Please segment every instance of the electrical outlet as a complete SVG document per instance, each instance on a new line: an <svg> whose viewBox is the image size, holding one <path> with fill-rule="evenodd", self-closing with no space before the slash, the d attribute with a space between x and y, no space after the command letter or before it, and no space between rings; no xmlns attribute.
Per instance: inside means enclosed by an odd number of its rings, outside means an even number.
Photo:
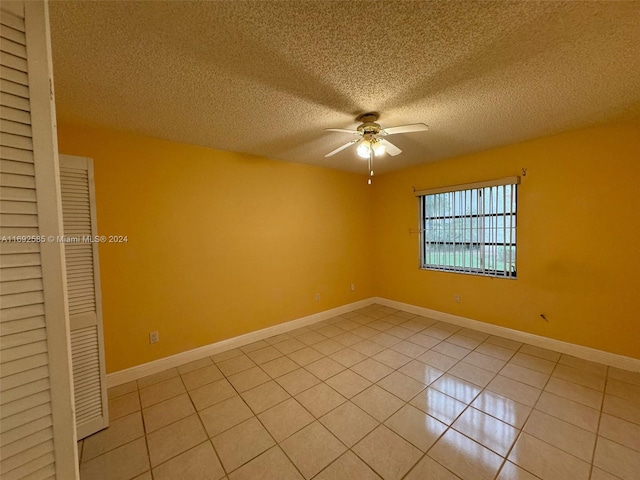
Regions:
<svg viewBox="0 0 640 480"><path fill-rule="evenodd" d="M460 296L459 294L455 294L454 297L454 302L456 303L460 303Z"/></svg>
<svg viewBox="0 0 640 480"><path fill-rule="evenodd" d="M149 343L152 344L157 343L159 340L159 332L157 331L153 331L149 333Z"/></svg>
<svg viewBox="0 0 640 480"><path fill-rule="evenodd" d="M353 292L355 291L355 285L356 284L352 283L350 285L350 291Z"/></svg>
<svg viewBox="0 0 640 480"><path fill-rule="evenodd" d="M315 301L318 302L320 301L321 297L320 293L316 293L315 296Z"/></svg>

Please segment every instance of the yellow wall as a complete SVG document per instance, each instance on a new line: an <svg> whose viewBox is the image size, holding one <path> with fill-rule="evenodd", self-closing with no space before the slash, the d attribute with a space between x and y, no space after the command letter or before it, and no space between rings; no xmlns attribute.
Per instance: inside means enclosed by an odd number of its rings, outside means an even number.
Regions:
<svg viewBox="0 0 640 480"><path fill-rule="evenodd" d="M91 157L95 163L99 234L129 236L128 245L100 244L100 256L107 369L108 373L372 296L379 296L640 359L640 195L640 123L611 125L569 133L430 164L376 177L373 187L367 187L364 176L192 146L104 129L59 125L60 152ZM417 202L411 189L478 181L519 174L523 167L528 169L518 192L518 280L507 280L419 270L417 237L408 232L417 228ZM159 330L160 343L148 345L148 332ZM356 283L356 292L348 292L350 282ZM321 302L314 302L315 292L321 293ZM456 293L462 298L459 304L452 300Z"/></svg>
<svg viewBox="0 0 640 480"><path fill-rule="evenodd" d="M611 125L567 133L413 168L378 177L374 187L374 217L376 294L382 297L640 359L640 123ZM522 167L528 170L518 190L518 239L517 280L492 278L418 270L418 238L407 231L417 228L418 205L410 187L425 188L486 180L520 174ZM454 303L454 294L460 294L461 303ZM549 322L541 319L543 313Z"/></svg>
<svg viewBox="0 0 640 480"><path fill-rule="evenodd" d="M94 158L99 234L104 235L128 235L128 244L100 244L100 260L107 373L122 369L372 296L371 245L371 191L363 176L321 168L202 148L104 129L58 125L60 153ZM150 346L147 334L154 329L160 332L160 342ZM349 292L349 283L355 283L356 292ZM315 293L321 293L321 302L315 302Z"/></svg>

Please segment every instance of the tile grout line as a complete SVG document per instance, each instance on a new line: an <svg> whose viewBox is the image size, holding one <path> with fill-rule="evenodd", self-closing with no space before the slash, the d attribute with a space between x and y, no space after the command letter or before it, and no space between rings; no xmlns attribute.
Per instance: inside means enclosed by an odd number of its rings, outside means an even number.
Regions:
<svg viewBox="0 0 640 480"><path fill-rule="evenodd" d="M336 354L347 349L349 349L357 352L365 357L364 359L348 367L340 362L336 362L341 365L341 370L336 373L331 375L323 380L318 378L319 383L296 393L298 395L312 388L316 387L321 384L324 384L333 391L337 390L327 383L328 380L347 371L350 371L358 375L360 374L351 369L364 361L370 360L379 361L373 357L387 350L403 355L409 359L409 361L404 363L396 368L390 366L383 362L380 362L384 365L391 368L390 372L374 382L372 382L367 379L371 384L363 390L350 397L344 396L345 401L339 405L324 413L323 413L322 417L324 417L343 405L348 402L353 403L352 400L354 397L365 391L375 385L382 389L387 393L391 395L396 398L398 398L396 394L377 384L383 380L389 376L397 372L403 375L407 375L400 370L404 367L410 363L416 361L424 364L428 366L437 370L441 370L440 369L419 360L417 358L430 351L434 348L456 335L460 335L473 340L480 340L472 335L465 335L465 333L470 333L465 331L465 329L459 327L453 331L447 330L449 335L443 338L431 337L439 342L427 349L423 352L416 356L412 355L408 355L402 351L394 350L393 347L403 342L407 342L417 346L421 348L425 348L421 345L413 342L408 339L418 334L426 335L423 332L431 327L436 327L441 324L446 322L439 322L435 321L426 326L420 330L416 330L401 326L403 325L419 316L417 315L412 315L407 318L401 317L399 314L398 317L402 318L402 322L398 323L390 323L394 327L390 327L383 330L379 330L375 328L371 327L367 327L369 324L384 321L384 318L390 316L394 314L402 311L397 310L391 312L387 311L384 315L378 317L374 316L367 315L368 312L362 312L358 314L353 314L353 312L348 312L350 315L347 317L340 315L336 316L342 318L343 320L350 321L353 323L357 323L359 326L348 330L335 325L342 320L335 321L331 321L332 319L325 320L317 323L316 328L309 329L310 331L296 337L292 336L288 338L283 339L282 341L293 339L297 339L301 336L305 335L308 333L315 333L326 338L309 344L302 342L300 342L304 344L303 350L305 348L310 348L314 351L318 352L322 357L316 361L324 359L329 359L335 362L337 361L331 357L331 356ZM491 381L493 381L507 365L511 364L514 357L517 353L525 353L520 351L528 344L521 343L517 349L513 350L511 348L507 348L489 341L495 336L489 335L477 345L473 348L469 349L467 346L459 345L454 342L446 342L459 348L463 348L469 352L459 359L451 357L456 362L448 368L449 369L444 370L443 374L438 377L432 381L428 385L408 375L406 376L418 382L425 386L421 390L408 401L406 401L403 399L398 399L402 402L402 406L398 409L397 409L389 415L382 421L379 421L376 419L377 424L376 427L355 443L353 446L357 445L361 441L368 435L373 431L380 427L386 421L407 405L411 405L410 402L427 389L431 387L438 379L447 374L452 376L455 378L465 382L468 382L468 381L462 378L458 377L454 374L449 372L454 368L461 363L466 363L464 364L475 366L492 374L491 380L483 386L474 384L474 382L469 382L472 384L480 389L477 395L468 403L464 402L465 403L465 407L456 418L455 418L448 424L446 429L436 438L430 446L420 457L409 469L403 476L403 478L407 476L424 458L428 453L439 441L449 430L453 430L459 433L472 441L476 442L493 452L490 448L461 432L459 432L453 428L453 424L470 408L476 408L471 405L481 394L491 390L487 390L487 387ZM497 360L504 361L504 363L496 373L491 370L487 370L480 366L475 365L472 363L464 362L465 358L467 358L471 353L476 352L483 355L487 355L486 353L477 352L477 349L484 344L488 344L505 349L514 351L509 358L509 359L505 361L498 357L488 355L492 358ZM518 435L514 441L504 457L502 462L495 475L494 478L500 475L500 473L508 461L508 457L518 441L524 432L524 429L533 411L540 400L541 395L546 391L545 389L549 382L553 376L553 374L560 364L560 360L562 359L562 354L555 360L555 364L551 373L547 374L538 370L530 368L525 365L520 365L514 362L513 364L531 371L548 375L544 386L539 389L540 393L537 397L526 418L523 424L521 429L518 429L519 431ZM300 369L311 375L314 377L316 376L310 371L306 369L307 366L314 362L307 363L307 365L301 365L288 356L295 352L295 351L285 354L276 347L279 342L272 343L266 342L265 345L259 348L256 348L248 352L245 352L240 349L238 350L242 352L241 355L244 355L250 358L248 354L265 348L271 347L278 351L281 355L273 359L254 365L269 378L266 383L273 382L278 385L282 388L277 379L286 375L291 372L286 373L277 377L271 375L265 372L262 366L266 363L273 361L280 358L287 358L300 367L292 371L292 372ZM271 449L274 447L278 447L282 451L281 442L277 442L273 437L266 427L262 422L256 413L249 407L241 393L237 389L234 385L230 383L228 379L229 377L222 372L222 378L202 385L196 388L204 387L202 386L208 385L217 381L223 379L229 383L233 389L243 402L249 409L253 413L252 418L255 417L263 428L265 429L271 438L275 443L275 445L262 452L246 462L244 464L237 467L232 471L235 471ZM355 345L359 343L365 342L366 341L370 341L383 348L384 349L373 355L365 354L352 348ZM340 349L327 355L321 351L313 347L319 343L324 342L327 340L331 340L336 343L340 344ZM346 345L341 342L334 340L334 338L345 333L354 335L358 336L361 340L355 344ZM343 455L347 452L351 452L353 454L358 458L360 458L353 450L345 445L340 439L335 437L335 434L329 430L329 433L340 442L340 444L346 447L346 451L333 460L314 475L314 477L318 475L323 471L333 464ZM382 343L378 343L374 340L370 339L381 334L392 335L397 341L390 345L386 345ZM603 394L600 404L600 408L598 426L596 436L596 443L599 436L598 434L600 429L600 423L603 413L603 406L606 393L606 386L609 380L609 370L606 374L605 387L605 391ZM402 337L396 336L387 332L392 329L397 327L404 328L411 331L411 335L406 337ZM189 399L193 408L198 416L201 426L204 427L202 420L200 416L200 412L196 409L191 396L191 392L187 389L181 374L178 370L178 376L180 376L183 387L185 387L186 392L189 396ZM377 331L376 333L367 337L363 337L356 333L354 334L353 331L361 327L366 327ZM342 333L337 333L331 336L329 336L324 333L318 331L322 329L328 327L332 327L337 328L343 331ZM320 418L316 418L315 415L311 414L313 421L290 435L288 438L292 435L294 435L310 425L317 422L321 425L326 429L320 420ZM146 422L144 422L143 409L141 405L140 413L142 417L143 421L143 427L145 434L145 442L147 449L148 460L150 465L150 459L148 443L146 440ZM277 406L286 401L290 399L294 399L299 405L300 403L296 398L287 391L288 396L287 399L270 406L266 411ZM361 316L366 316L372 319L364 323L357 321L352 320L352 318L359 317ZM390 429L394 434L398 436L410 445L416 447L413 443L397 433L394 430ZM136 385L138 394L138 401L142 404L141 400L140 389L136 381ZM593 453L592 451L591 472L594 468L593 461L595 453L595 444ZM562 363L562 365L576 369L581 371L583 370L570 364L566 364ZM286 456L296 469L298 472L299 470L298 468L284 451L285 456ZM504 421L490 414L484 413L489 416L496 419L498 421L502 422ZM255 386L243 393L245 393L259 387L265 383ZM372 470L375 471L364 459L361 459L364 463L366 465ZM506 377L513 381L516 381L528 385L528 384L515 379L510 377ZM217 365L216 361L212 357L206 357L209 358L213 361L213 365ZM436 389L435 390L448 397L449 395ZM532 355L536 358L539 358L543 360L547 360L545 358L539 357L536 355ZM162 382L162 381L148 385L147 387L149 387ZM304 411L309 412L304 405L301 405ZM218 453L214 446L214 451L218 458ZM162 401L163 402L174 398L178 395ZM568 454L573 456L573 455L561 449L558 450L562 451ZM243 371L233 373L234 375L240 373L246 370L241 370ZM439 353L443 356L443 353L438 352L438 349L433 351ZM589 370L584 370L588 373L594 373ZM571 400L561 396L559 397L567 400ZM207 441L212 442L210 436ZM171 459L167 459L164 463L174 458L173 456ZM221 465L223 464L219 458L218 459ZM520 403L512 399L508 399L515 402ZM357 408L361 408L355 404L354 404ZM496 452L495 452L498 456L502 456ZM343 395L338 391L337 394ZM180 455L185 452L182 452L176 456ZM573 384L572 380L568 382ZM566 421L561 419L557 419L561 421ZM552 445L551 446L555 448L559 448ZM527 355L531 355L530 353L526 353ZM217 435L224 433L224 432L221 432ZM228 428L225 432L230 430ZM418 449L420 452L421 450L419 447ZM569 424L573 425L570 421ZM386 306L381 308L387 308ZM190 373L189 371L184 373ZM575 385L583 386L579 384ZM584 388L590 388L589 386ZM182 393L178 394L182 396ZM242 423L241 421L238 425ZM430 459L435 460L430 457ZM193 370L197 371L198 369ZM421 325L425 325L424 323ZM446 356L449 355L444 354ZM454 400L456 399L452 397ZM150 407L154 405L150 405ZM183 419L177 420L179 421ZM436 463L440 463L436 461ZM208 432L207 435L208 438Z"/></svg>
<svg viewBox="0 0 640 480"><path fill-rule="evenodd" d="M410 473L423 458L427 456L429 451L438 441L441 438L445 435L448 430L453 429L452 425L471 405L471 403L469 403L460 413L447 427L435 440L432 444L420 457L409 469L403 476L403 478ZM388 420L396 413L405 406L408 405L412 405L409 403L419 395L431 385L437 381L437 379L436 379L428 385L422 384L426 386L424 387L426 388L420 390L412 399L408 401L404 401L403 399L399 399L404 402L405 405L399 409L390 414L386 419L379 423L378 427L376 427L377 429L381 425L385 425L384 422ZM385 378L389 376L393 373L398 372L402 374L402 372L399 372L400 368L414 360L416 360L417 357L411 357L407 356L412 359L404 364L395 369L390 373L383 377L376 382L372 385L376 385ZM442 339L437 339L440 340L440 341L432 347L424 352L423 353L432 349L436 346L442 343L447 339L454 335L462 329L458 329L454 332L450 332L452 333L448 336ZM460 359L456 359L456 363L452 365L449 369L443 372L443 375L447 373L454 367L463 360L466 356L466 355ZM411 445L417 448L417 446L413 444L409 441L400 435L399 434L400 437ZM426 327L426 328L419 331L414 331L414 335L423 331L430 327ZM382 388L390 394L396 396L391 392L390 392L382 387L378 388ZM375 360L374 356L378 354L374 354L373 356L369 356L370 359L374 359ZM428 457L432 460L436 461L437 464L438 462L431 457ZM449 396L443 392L439 392L444 394L442 395ZM391 430L391 431L397 435L398 435L395 431ZM400 341L405 341L408 339L402 339ZM355 451L354 454L360 458ZM367 464L369 467L373 469L374 468ZM391 349L391 347L387 347L386 349ZM448 355L440 353L443 355L447 356ZM419 452L420 451L422 450L418 448ZM366 462L363 458L362 461ZM435 325L436 322L431 325ZM421 354L417 356L421 356L423 354ZM389 367L390 366L385 364L385 365ZM476 441L472 439L471 439L469 440ZM376 343L374 339L373 341L375 343ZM473 351L475 350L469 350L471 351L469 352ZM494 378L495 376L497 374L494 374ZM460 379L464 381L466 380L462 379ZM458 431L454 429L454 431L456 431L457 432ZM468 338L472 338L474 337L470 337ZM398 342L395 344L399 343L401 342ZM463 347L461 348L465 348L467 347ZM446 467L442 467L446 469ZM449 472L450 470L447 469ZM357 441L356 446L358 442Z"/></svg>
<svg viewBox="0 0 640 480"><path fill-rule="evenodd" d="M600 435L599 436L602 419L604 404L606 394L607 386L609 380L608 375L608 370L607 372L607 376L605 380L605 384L601 402L600 409L598 417L598 423L596 431L595 438L594 446L591 459L590 472L590 479L593 474L596 450L598 446Z"/></svg>
<svg viewBox="0 0 640 480"><path fill-rule="evenodd" d="M437 444L438 440L444 436L450 429L457 433L463 436L489 450L496 454L503 459L500 466L497 470L494 478L498 476L507 460L509 452L504 457L496 452L495 452L486 446L478 442L464 433L457 430L453 427L454 423L470 408L474 408L472 406L473 401L479 397L486 389L486 386L481 388L480 392L467 404L465 408L461 410L460 414L455 417L443 432L439 438L432 444L425 454L425 456L429 456L429 458L437 463L449 471L451 471L446 466L442 464L432 457L428 455L432 448ZM466 355L466 356L459 360L447 370L445 371L443 375L447 373L459 363L463 361L469 354ZM487 339L476 347L476 349L472 349L470 353L475 351L481 344L486 342L489 337ZM492 380L499 374L499 370L498 372L494 373ZM493 415L486 414L499 421L503 421L495 417L491 416ZM515 350L513 354L511 355L510 359L513 357L518 350ZM508 362L509 361L505 361L505 367ZM446 393L442 392L441 393L448 396ZM511 449L515 443L515 440L514 442ZM452 473L457 476L453 471ZM447 341L445 339L441 341ZM488 381L487 385L490 383ZM451 374L452 375L455 377L455 375ZM411 469L415 468L415 466Z"/></svg>
<svg viewBox="0 0 640 480"><path fill-rule="evenodd" d="M406 471L405 477L414 467L426 456L428 456L428 452L442 436L444 436L448 430L453 428L452 426L455 421L466 411L469 406L470 408L470 402L460 413L442 433L434 442L429 449L427 449L417 462L413 465L411 467L407 473ZM375 382L372 382L372 385L376 385L385 378L389 376L393 373L398 372L402 374L402 372L399 372L400 367L401 368L408 363L409 363L413 360L416 360L417 357L411 357L407 357L412 359L411 360L400 366L395 369L392 369L392 372L391 372L379 379ZM450 335L444 338L437 340L441 340L439 342L429 349L428 349L424 352L423 353L430 350L436 346L442 343L447 339L454 335L461 330L463 329L459 328L453 332L450 332ZM416 394L409 402L407 402L402 399L398 399L401 401L406 405L410 405L410 401L412 400L428 387L429 389L429 385L434 384L437 379L427 385L424 386L426 387ZM394 415L398 411L404 407L404 406L390 414L387 418L381 422L379 422L377 429L380 425L384 425L385 420L386 421ZM443 375L447 373L452 368L463 360L466 356L461 359L454 359L457 360L455 364L452 365L449 369L444 372L443 371ZM415 331L412 336L423 331L428 328L430 327L428 326L426 328L419 331ZM382 387L378 387L381 388L385 391L394 396L396 395L392 392L390 392ZM400 438L404 439L406 441L411 445L416 446L400 435ZM367 357L370 359L377 360L373 357L378 354L374 354L374 355ZM406 340L407 339L400 339L396 344ZM368 340L374 336L379 335L377 334L364 340ZM439 322L435 322L430 325L430 326L434 325ZM359 458L360 458L357 454L356 452L352 452ZM390 347L386 347L385 350L391 349ZM443 392L439 392L442 393L446 396L449 396ZM385 366L390 367L390 366L383 363ZM375 321L378 321L385 317L380 317L382 318ZM369 467L373 469L374 468L367 464ZM444 354L440 353L443 355L447 356L449 356ZM364 458L360 460L364 461ZM463 379L462 379L460 380L467 381ZM375 343L376 343L374 339L373 341ZM394 433L397 435L396 431ZM397 337L395 338L399 338L401 337ZM468 338L472 338L474 337L470 337ZM470 350L470 352L472 351L474 350ZM470 439L474 441L476 440ZM445 467L443 466L443 468L447 468ZM405 320L408 321L409 319ZM378 353L382 353L382 350L381 352ZM359 443L358 441L356 444ZM420 451L419 447L418 450ZM423 354L418 355L419 356ZM434 338L436 337L431 337ZM464 348L466 347L461 347ZM365 361L364 359L363 362ZM369 388L371 387L366 387ZM362 440L361 438L360 441Z"/></svg>
<svg viewBox="0 0 640 480"><path fill-rule="evenodd" d="M261 455L268 451L272 448L276 448L280 449L293 466L300 474L304 479L304 475L302 475L302 473L295 464L289 457L286 452L281 446L280 443L282 442L278 442L269 431L262 421L249 405L246 402L239 392L238 393L238 394L245 403L250 410L251 410L254 415L256 419L271 438L274 441L275 445L262 452L258 455L252 458L246 462L242 465L238 466L234 471L235 471L241 468L245 465L257 458ZM288 400L288 399L282 401L269 408L272 408ZM264 372L270 379L270 381L275 381L268 373ZM233 472L228 472L228 476L229 475ZM235 389L233 385L231 386ZM293 398L292 396L289 398ZM262 368L261 371L263 371ZM260 369L259 365L258 366ZM269 382L264 382L267 383ZM256 388L258 387L253 387ZM303 427L304 428L307 426Z"/></svg>
<svg viewBox="0 0 640 480"><path fill-rule="evenodd" d="M149 473L152 479L153 480L154 474L151 465L151 459L149 447L149 443L147 439L146 425L145 422L143 412L142 400L139 385L136 379L136 384L139 404L140 406L140 415L143 426L143 431L146 451L147 453L147 460L149 467Z"/></svg>
<svg viewBox="0 0 640 480"><path fill-rule="evenodd" d="M301 474L304 479L305 477L284 449L279 445L284 441L294 435L316 422L328 431L331 436L337 440L340 444L346 448L345 452L342 453L331 462L327 465L326 465L319 471L314 474L312 478L318 476L321 472L325 470L331 465L337 461L347 452L352 452L357 458L361 458L354 451L343 442L320 421L320 417L316 418L314 414L308 411L308 409L295 398L292 394L291 396L303 409L309 413L314 420L310 423L297 430L287 437L280 442L276 442L276 445L282 450L285 455L300 474ZM331 385L326 384L326 381L343 372L350 368L345 368L345 369L323 380L317 379L321 382L297 393L296 396L315 387L319 385L324 383L327 387L334 391L344 398L346 401L324 413L321 417L323 417L327 415L346 403L351 402L350 398L345 397L330 386ZM307 345L307 347L311 348L324 356L324 358L330 358L329 356L322 353L315 349L314 349L312 345ZM299 366L308 373L315 377L313 373L308 371L304 366ZM371 470L375 472L375 470L362 459L361 459ZM378 424L372 431L377 428L384 423L378 422L376 418ZM282 403L287 400L283 400L285 401L278 403L278 405ZM276 380L272 378L272 382ZM342 350L349 347L344 347ZM266 429L266 426L262 426ZM261 420L258 418L259 422ZM317 329L313 331L317 331Z"/></svg>
<svg viewBox="0 0 640 480"><path fill-rule="evenodd" d="M248 460L248 461L237 467L234 470L228 471L220 459L220 462L227 476L236 471L244 466L273 448L277 448L281 451L282 451L285 456L291 463L296 470L297 471L301 474L302 478L304 478L304 477L295 464L289 457L286 452L280 445L281 442L278 442L269 431L258 416L251 407L247 404L245 400L235 386L230 382L229 383L232 388L236 391L237 395L249 409L252 412L253 416L252 418L256 418L256 419L274 442L274 445L270 447L266 450ZM248 419L244 421L237 424L230 428L218 433L218 435L219 435L230 430L250 419ZM275 383L275 379L271 377L268 373L264 372L264 370L260 367L261 366L256 364L257 367L267 375L270 379L269 381L274 381ZM288 398L287 399L272 406L269 408L272 408L288 400ZM223 373L224 378L228 381L228 377ZM251 388L253 389L246 390L249 391L260 386L261 385L256 385L258 386ZM213 445L214 450L218 456L218 452ZM213 444L211 437L210 436L209 441ZM303 429L301 429L295 432L294 433L294 434L301 430ZM295 398L292 396L288 397L290 398ZM246 370L242 370L244 371L248 370L247 368ZM238 373L242 373L240 372L235 372ZM255 367L251 367L249 368L253 368ZM290 395L288 391L287 394L289 394ZM215 365L215 360L214 363ZM267 383L269 382L264 382ZM208 436L208 431L207 434Z"/></svg>
<svg viewBox="0 0 640 480"><path fill-rule="evenodd" d="M171 425L173 425L187 418L193 414L180 418L160 427L152 432L148 432L144 415L145 408L142 408L142 401L140 413L142 417L143 423L145 441L147 446L147 454L150 466L149 472L153 479L154 476L153 469L158 467L174 459L184 453L206 442L202 442L188 449L168 458L154 467L151 467L150 458L149 444L147 436ZM182 395L186 394L189 398L190 403L193 405L196 416L198 413L188 393L188 391L180 373L177 371L177 377L179 377L182 384L185 389L185 393L179 393L160 402L155 403L148 406L147 409L157 406L163 403L174 399ZM162 382L160 381L142 388L147 388ZM204 430L204 427L201 422L200 418L198 418L203 428ZM166 379L169 380L176 377L176 376Z"/></svg>
<svg viewBox="0 0 640 480"><path fill-rule="evenodd" d="M204 427L204 423L202 425L208 438L208 440L212 445L214 451L219 460L224 472L227 477L234 471L240 468L254 459L261 455L263 452L244 463L240 465L233 470L229 471L222 461L222 459L214 444L213 443L213 437L209 436L208 430ZM252 418L256 418L264 428L264 427L251 408L246 402L236 387L236 386L231 383L226 375L216 366L223 376L231 386L233 388L237 395L247 408L252 412L253 416ZM220 435L251 419L251 418L244 420L233 426L223 431L219 432L214 436ZM234 373L234 376L237 373L241 373L242 371L246 371L254 367L250 367L246 369L239 372ZM196 409L198 417L202 424L200 414ZM250 358L247 354L243 350L243 354ZM270 437L275 441L269 432L267 431ZM255 367L259 368L259 367L254 361ZM261 385L256 385L259 386ZM222 402L217 402L220 403ZM277 441L276 444L277 446ZM266 451L269 449L265 450Z"/></svg>
<svg viewBox="0 0 640 480"><path fill-rule="evenodd" d="M268 431L267 427L263 423L262 421L254 411L254 416L262 426L267 432L275 443L276 444L272 447L271 447L264 452L249 460L244 464L242 465L245 465L266 452L267 451L274 447L279 449L285 456L296 470L300 474L302 478L306 478L305 477L302 473L299 468L295 463L289 456L284 448L282 448L281 443L285 441L287 439L294 435L316 422L317 422L325 428L319 420L319 418L316 418L312 413L308 411L306 407L297 400L294 395L292 395L287 391L289 398L286 399L270 407L266 411L277 406L286 401L290 399L292 399L298 403L303 409L305 411L314 419L313 421L292 433L281 441L280 442L276 441L272 434ZM270 379L270 381L272 381L279 385L280 387L284 389L276 380L277 379L272 377L268 373L264 372ZM297 393L296 395L298 395L324 382L323 380L317 379L321 382L317 384L310 387L309 388ZM340 439L336 438L334 434L333 433L329 431L330 434L339 442L349 450ZM314 375L312 373L307 371L304 367L301 366L299 367L303 369L312 375ZM314 477L318 475L324 468L323 469L315 474ZM235 471L243 466L241 465L235 470L233 471ZM313 348L309 345L304 344L308 347ZM253 410L247 405L249 409L253 412ZM333 460L336 461L342 454L340 456ZM329 357L323 354L327 359ZM238 391L238 395L241 396L241 395ZM285 355L283 355L287 357L289 356ZM327 385L330 389L331 387ZM231 386L235 389L235 387ZM244 401L244 397L242 400ZM296 363L295 360L294 363ZM259 364L258 367L260 367ZM287 374L282 375L283 376ZM317 330L312 330L315 331ZM318 352L321 353L323 352ZM315 379L315 374L314 377ZM253 387L256 388L258 387ZM265 412L260 412L263 413ZM325 468L327 467L326 465ZM229 474L231 473L230 471Z"/></svg>
<svg viewBox="0 0 640 480"><path fill-rule="evenodd" d="M530 407L530 410L525 419L522 425L516 438L507 452L504 457L504 461L502 465L496 474L495 479L497 479L507 462L509 462L509 457L516 445L518 441L523 435L525 433L524 430L540 398L544 392L547 385L551 378L553 372L557 366L560 358L559 356L555 363L553 370L549 374L544 386L540 389L540 393L536 399L535 403ZM515 463L514 464L518 467L536 477L538 476L533 473L529 471L523 467ZM522 344L514 353L511 359L519 352L525 344Z"/></svg>
<svg viewBox="0 0 640 480"><path fill-rule="evenodd" d="M188 394L189 390L187 389L186 388L186 384L184 384L184 380L182 378L182 373L181 375L178 371L178 374L181 378L181 380L184 386L185 386L185 390L186 390ZM239 391L236 390L235 387L233 387L233 385L231 386L235 389L238 394L238 396L242 397L242 396ZM176 396L180 396L178 395L175 396L168 399L164 401L167 401L171 399L176 397ZM166 461L168 461L176 457L172 457L171 459L168 459L164 462L162 463L166 463ZM276 379L271 378L271 376L267 374L271 379L271 381L275 380ZM156 382L156 383L149 385L150 386L154 385L154 384L161 383L161 380L160 382ZM318 352L320 353L324 356L327 357L327 355L323 354L321 353L323 352ZM189 395L189 398L192 404L194 403L191 400L191 398ZM196 412L197 413L198 413L196 409L195 410L195 406L194 404L194 409ZM327 381L325 380L326 381L320 381L324 383ZM145 434L146 432L146 425L145 427ZM310 344L309 347L313 348ZM327 412L325 415L329 413L331 412ZM255 388L259 387L257 386L255 387L253 388ZM166 425L164 426L166 426L170 425L168 424ZM242 373L240 372L235 372L238 373ZM244 398L241 399L244 401ZM154 405L150 405L150 407L152 406ZM257 415L253 415L256 416L257 419ZM315 420L317 421L320 419ZM214 364L215 366L215 361ZM206 367L201 367L204 368ZM249 367L252 368L254 367ZM214 382L209 382L212 383ZM330 385L329 387L331 388ZM314 387L309 387L312 388ZM298 392L301 393L303 392ZM163 402L158 402L161 403ZM176 422L171 422L174 423ZM214 450L215 452L215 447ZM272 345L271 343L270 345ZM331 378L330 376L329 378ZM291 398L293 398L292 396ZM157 405L156 403L155 405ZM231 428L233 428L232 426ZM223 433L222 431L221 433ZM224 374L223 375L224 377ZM201 419L200 420L201 422ZM145 436L146 438L146 435ZM216 452L217 454L217 451Z"/></svg>
<svg viewBox="0 0 640 480"><path fill-rule="evenodd" d="M186 391L187 396L199 421L201 426L205 433L207 440L179 454L180 455L196 447L205 443L209 443L215 455L218 462L226 476L227 476L226 470L223 465L220 457L213 443L210 438L198 411L189 392L190 392L179 370L178 369L178 374L182 381ZM212 359L210 359L212 363L220 373L225 378L223 374ZM200 386L193 389L193 390L215 382L218 380L214 380L214 381ZM202 368L206 368L210 366L208 366L193 370L194 371L200 370ZM171 460L172 459L168 459L167 462ZM189 371L184 373L190 373ZM210 358L209 356L205 358ZM171 458L176 458L175 456Z"/></svg>

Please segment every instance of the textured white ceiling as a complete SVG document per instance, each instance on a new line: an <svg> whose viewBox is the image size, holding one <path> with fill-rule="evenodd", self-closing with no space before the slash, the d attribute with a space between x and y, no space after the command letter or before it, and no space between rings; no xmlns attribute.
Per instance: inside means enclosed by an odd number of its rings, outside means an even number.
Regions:
<svg viewBox="0 0 640 480"><path fill-rule="evenodd" d="M352 147L326 160L323 155L351 139L348 135L323 131L327 127L355 128L357 115L370 111L379 111L382 127L421 122L429 124L430 131L395 136L390 139L405 151L397 157L383 156L377 162L378 173L621 118L640 118L640 2L573 2L363 1L306 1L120 2L53 1L50 8L57 109L60 120L103 125L186 143L365 173L367 169Z"/></svg>

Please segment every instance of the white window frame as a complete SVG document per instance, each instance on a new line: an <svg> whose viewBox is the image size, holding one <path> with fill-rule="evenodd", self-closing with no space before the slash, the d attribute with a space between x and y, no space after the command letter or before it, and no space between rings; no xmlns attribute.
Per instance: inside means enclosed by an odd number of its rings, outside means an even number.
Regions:
<svg viewBox="0 0 640 480"><path fill-rule="evenodd" d="M517 192L520 181L519 177L516 176L481 182L419 190L414 192L419 201L419 222L420 269L450 272L511 279L517 278L516 258L517 250L516 220L517 216ZM425 205L430 198L437 207L431 209L434 213L427 217ZM428 252L430 246L439 246L435 255ZM435 239L436 232L443 232L446 240L442 240L442 233ZM504 256L501 261L497 260L501 249ZM467 203L456 205L456 199L462 200ZM457 240L462 236L463 241Z"/></svg>

